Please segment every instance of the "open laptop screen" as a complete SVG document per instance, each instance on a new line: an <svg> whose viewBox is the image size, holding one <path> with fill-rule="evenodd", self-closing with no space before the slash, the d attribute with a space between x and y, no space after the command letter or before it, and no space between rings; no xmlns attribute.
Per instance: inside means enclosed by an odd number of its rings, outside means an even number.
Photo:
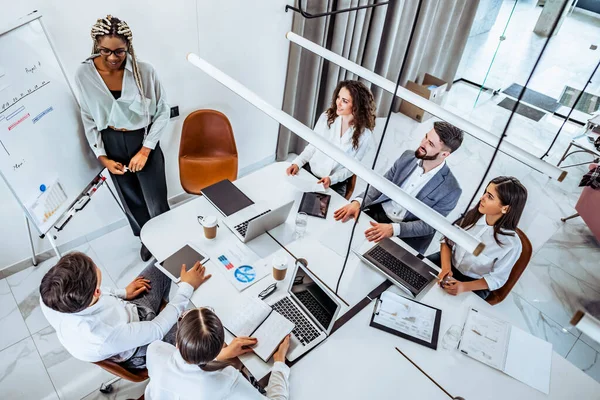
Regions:
<svg viewBox="0 0 600 400"><path fill-rule="evenodd" d="M312 315L314 319L324 331L329 332L334 320L338 306L338 304L332 299L330 295L317 284L302 267L302 263L298 263L296 274L293 278L293 282L289 292L298 302L304 306L305 310Z"/></svg>

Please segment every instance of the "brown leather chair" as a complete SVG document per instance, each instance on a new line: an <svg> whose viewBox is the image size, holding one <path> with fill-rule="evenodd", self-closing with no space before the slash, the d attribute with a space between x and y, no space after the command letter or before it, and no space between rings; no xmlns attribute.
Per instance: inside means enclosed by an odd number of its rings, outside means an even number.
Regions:
<svg viewBox="0 0 600 400"><path fill-rule="evenodd" d="M238 172L238 155L232 128L228 118L219 111L206 109L194 111L187 116L183 124L179 155L179 164L181 185L187 193L200 194L202 189L224 179L236 180Z"/></svg>
<svg viewBox="0 0 600 400"><path fill-rule="evenodd" d="M522 251L520 256L513 267L506 283L500 288L494 291L492 290L486 300L491 306L499 303L505 299L508 295L526 268L532 256L532 246L528 238L521 230L517 228L516 231L521 241L522 247Z"/></svg>
<svg viewBox="0 0 600 400"><path fill-rule="evenodd" d="M344 196L346 200L350 200L351 197L356 186L357 178L358 177L354 174L349 180L346 189L345 196Z"/></svg>
<svg viewBox="0 0 600 400"><path fill-rule="evenodd" d="M130 370L125 368L119 364L115 362L108 360L102 360L104 361L94 362L94 364L102 368L108 372L120 378L136 383L145 381L148 377L148 373L147 369L140 369Z"/></svg>

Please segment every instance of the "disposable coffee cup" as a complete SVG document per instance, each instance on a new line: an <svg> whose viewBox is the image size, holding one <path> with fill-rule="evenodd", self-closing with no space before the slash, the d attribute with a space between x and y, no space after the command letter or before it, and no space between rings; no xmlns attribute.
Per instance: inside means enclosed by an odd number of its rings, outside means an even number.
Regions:
<svg viewBox="0 0 600 400"><path fill-rule="evenodd" d="M214 216L206 216L198 219L203 227L205 236L208 239L213 239L216 237L217 231L217 218Z"/></svg>
<svg viewBox="0 0 600 400"><path fill-rule="evenodd" d="M277 256L273 258L273 276L276 281L281 281L285 279L287 270L287 260L283 257L277 257Z"/></svg>

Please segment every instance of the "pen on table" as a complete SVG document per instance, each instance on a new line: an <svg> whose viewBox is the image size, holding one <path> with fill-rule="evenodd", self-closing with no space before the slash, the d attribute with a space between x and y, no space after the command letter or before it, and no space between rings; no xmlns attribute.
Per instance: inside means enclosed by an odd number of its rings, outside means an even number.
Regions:
<svg viewBox="0 0 600 400"><path fill-rule="evenodd" d="M428 271L431 275L435 277L438 281L440 280L436 274L430 271Z"/></svg>

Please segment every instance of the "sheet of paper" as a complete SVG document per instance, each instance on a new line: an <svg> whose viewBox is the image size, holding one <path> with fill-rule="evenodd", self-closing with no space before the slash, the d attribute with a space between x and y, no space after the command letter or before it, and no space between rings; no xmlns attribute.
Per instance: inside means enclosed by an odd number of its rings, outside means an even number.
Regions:
<svg viewBox="0 0 600 400"><path fill-rule="evenodd" d="M244 301L240 303L240 307L232 314L222 316L224 326L231 332L237 336L250 336L263 321L265 321L271 312L271 307L261 300L255 297L245 296Z"/></svg>
<svg viewBox="0 0 600 400"><path fill-rule="evenodd" d="M384 292L381 296L381 306L379 307L378 314L374 318L374 322L419 339L430 343L433 337L435 324L436 310L405 298L390 292Z"/></svg>
<svg viewBox="0 0 600 400"><path fill-rule="evenodd" d="M499 370L503 371L505 363L511 326L508 322L499 319L485 314L474 309L470 309L465 324L463 331L463 335L458 349L465 354L481 362Z"/></svg>
<svg viewBox="0 0 600 400"><path fill-rule="evenodd" d="M508 375L546 394L549 394L551 367L552 351L552 344L542 340L514 326L511 330L504 372Z"/></svg>
<svg viewBox="0 0 600 400"><path fill-rule="evenodd" d="M247 245L236 240L229 240L221 243L211 248L208 253L212 261L217 265L218 269L238 291L243 291L257 282L266 276L270 273L269 262L265 259L259 259L258 255L251 250Z"/></svg>
<svg viewBox="0 0 600 400"><path fill-rule="evenodd" d="M263 361L267 361L276 350L282 340L294 329L295 325L276 311L273 311L269 316L266 321L265 320L251 336L257 338L257 344L253 349L255 354L259 356Z"/></svg>
<svg viewBox="0 0 600 400"><path fill-rule="evenodd" d="M306 177L297 175L293 176L285 176L285 181L289 184L293 186L297 189L303 192L309 192L326 193L326 190L322 184L317 184L317 180L314 176Z"/></svg>
<svg viewBox="0 0 600 400"><path fill-rule="evenodd" d="M58 180L47 187L44 192L40 192L34 201L32 201L29 209L32 215L37 219L39 223L44 223L61 208L67 199L67 196L63 188Z"/></svg>

